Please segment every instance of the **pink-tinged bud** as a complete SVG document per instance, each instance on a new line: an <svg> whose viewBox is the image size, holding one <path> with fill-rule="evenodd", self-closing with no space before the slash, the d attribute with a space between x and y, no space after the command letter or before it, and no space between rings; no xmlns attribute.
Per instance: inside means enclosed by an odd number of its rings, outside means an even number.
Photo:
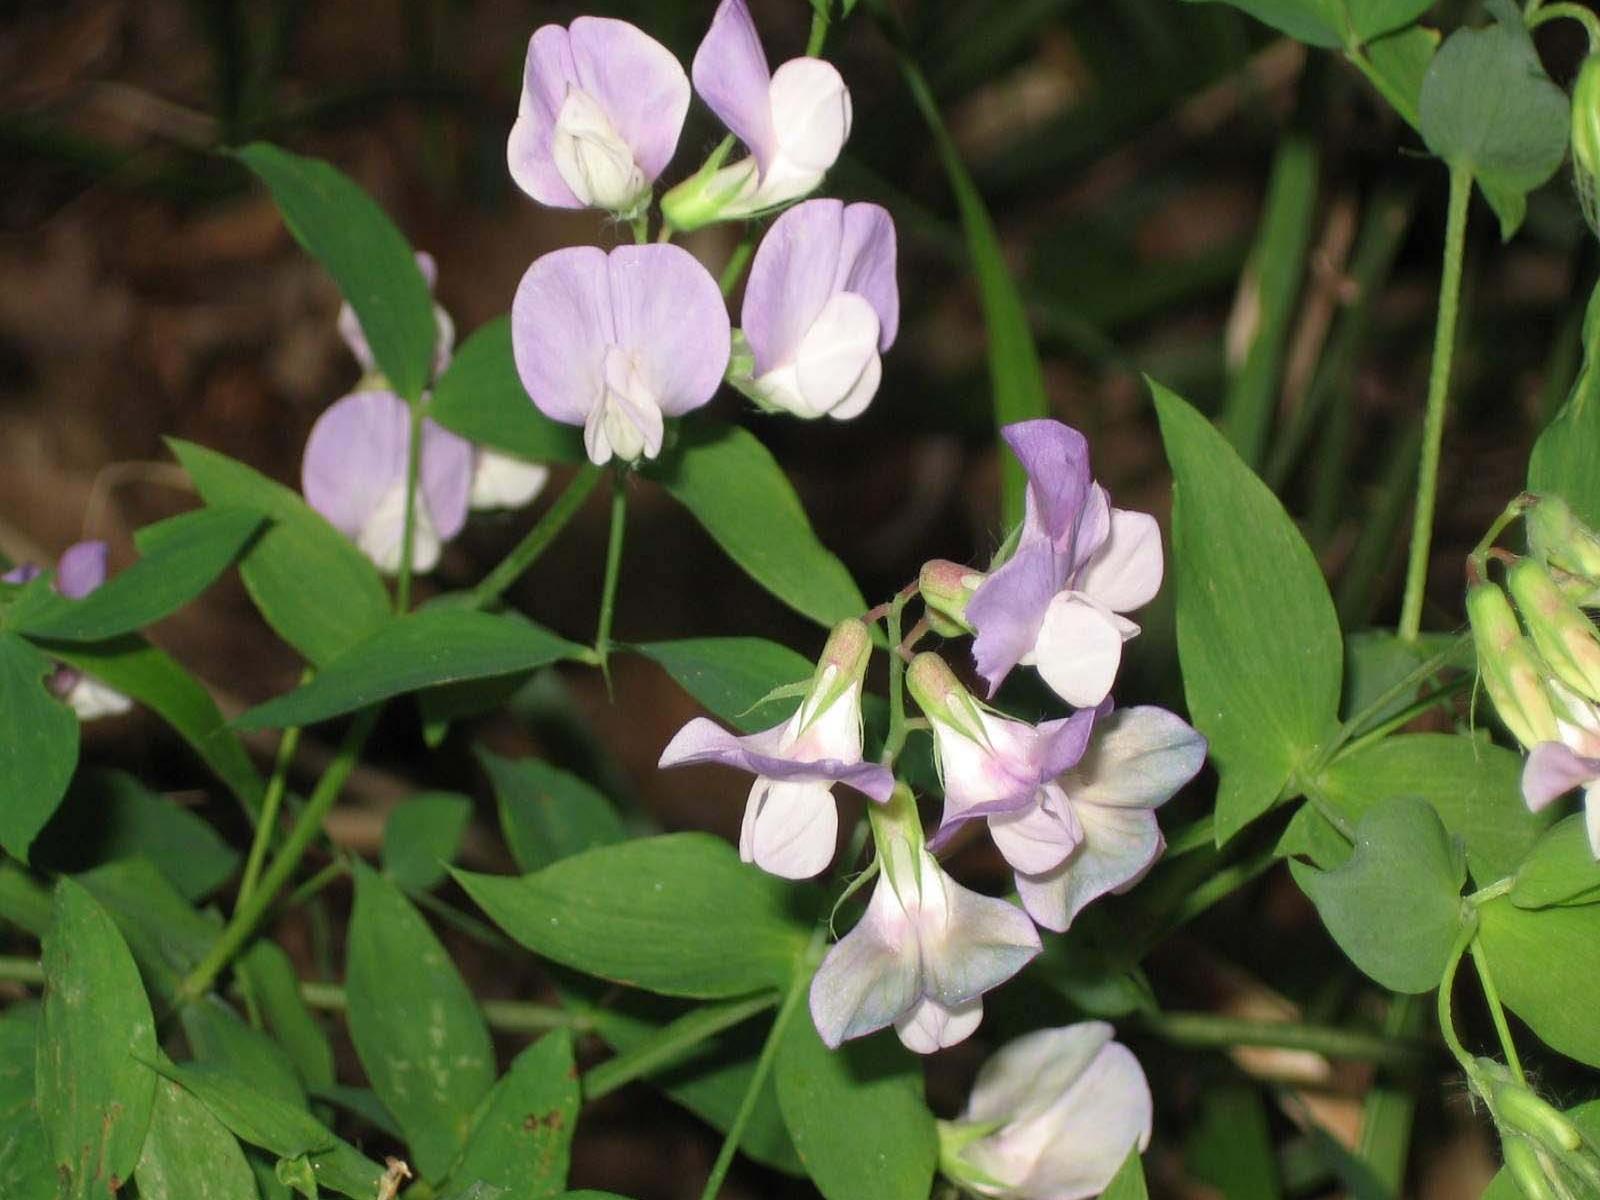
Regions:
<svg viewBox="0 0 1600 1200"><path fill-rule="evenodd" d="M947 560L933 560L924 564L919 575L918 587L927 611L927 618L933 631L943 637L958 637L976 632L966 618L966 607L972 596L985 577L982 573L964 565Z"/></svg>
<svg viewBox="0 0 1600 1200"><path fill-rule="evenodd" d="M1557 677L1569 687L1590 700L1600 700L1600 638L1593 624L1576 604L1563 595L1547 570L1535 560L1524 558L1508 571L1507 583L1536 649Z"/></svg>
<svg viewBox="0 0 1600 1200"><path fill-rule="evenodd" d="M1525 522L1530 545L1535 556L1555 570L1579 578L1563 589L1575 593L1573 599L1583 603L1586 595L1593 594L1596 580L1600 580L1600 536L1580 521L1560 496L1544 495L1526 513Z"/></svg>
<svg viewBox="0 0 1600 1200"><path fill-rule="evenodd" d="M925 715L937 726L948 726L967 737L981 740L984 736L981 712L975 700L939 655L927 651L917 655L907 669L905 682L908 690Z"/></svg>
<svg viewBox="0 0 1600 1200"><path fill-rule="evenodd" d="M1473 585L1468 591L1466 606L1476 645L1482 683L1504 725L1528 748L1546 741L1559 740L1559 729L1544 682L1544 667L1523 634L1508 600L1497 585L1485 582Z"/></svg>
<svg viewBox="0 0 1600 1200"><path fill-rule="evenodd" d="M830 667L835 668L841 678L859 685L862 681L872 653L871 633L862 621L852 618L839 623L833 629L819 659L819 672L824 672Z"/></svg>

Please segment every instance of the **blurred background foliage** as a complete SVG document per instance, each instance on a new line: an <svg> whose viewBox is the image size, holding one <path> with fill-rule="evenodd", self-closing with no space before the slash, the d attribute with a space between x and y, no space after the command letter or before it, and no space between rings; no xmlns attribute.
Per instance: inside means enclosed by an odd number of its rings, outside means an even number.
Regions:
<svg viewBox="0 0 1600 1200"><path fill-rule="evenodd" d="M216 148L260 137L328 158L359 179L440 267L438 293L463 335L506 309L521 271L543 250L592 238L597 217L536 208L506 177L503 154L531 29L588 12L633 19L688 60L711 14L712 0L51 0L0 4L0 551L41 562L85 535L110 540L114 566L132 560L131 530L193 504L161 438L198 440L293 484L310 422L356 378L335 334L335 287L292 243L267 195ZM1091 436L1097 472L1121 506L1167 512L1170 484L1141 374L1149 373L1215 415L1296 515L1330 578L1346 628L1393 622L1398 600L1444 222L1445 174L1401 120L1334 54L1310 52L1220 4L1151 0L901 0L893 6L996 225L1038 339L1052 412ZM855 96L855 134L827 190L888 205L900 229L904 328L870 413L850 425L767 419L728 393L717 404L756 431L790 471L818 530L875 600L902 586L930 556L985 562L1002 526L983 323L951 189L884 34L863 5L828 43ZM1476 199L1427 618L1433 629L1458 626L1461 557L1521 484L1529 445L1573 378L1596 256L1565 173L1532 198L1527 226L1509 247ZM1394 1118L1366 1124L1403 1156L1409 1095L1365 1069L1286 1049L1199 1056L1137 1035L1164 1127L1152 1187L1171 1195L1367 1194L1346 1150L1362 1148L1362 1105ZM1154 878L1141 911L1164 912L1216 869L1262 875L1159 951L1149 966L1163 998L1226 1017L1330 1019L1355 1010L1404 1033L1416 1006L1385 1004L1332 947L1309 905L1271 862L1271 829L1227 860L1199 851ZM503 754L538 753L592 778L646 823L733 832L743 785L719 772L655 773L655 757L693 705L656 667L634 656L617 660L613 702L594 673L540 677L476 734ZM813 652L817 636L736 572L684 513L638 484L616 628L624 640L751 633ZM643 1197L688 1195L716 1148L710 1132L638 1088L602 1103L579 1135L576 1178ZM482 802L463 860L501 866L483 780L462 732L426 756L410 709L393 710L329 830L336 845L375 854L388 807L418 788L455 787ZM294 685L301 668L230 581L153 633L235 711ZM605 506L597 499L511 599L557 632L585 637L604 559ZM1411 1191L1429 1197L1475 1196L1490 1172L1491 1148L1456 1095L1423 1103ZM193 784L194 771L157 720L141 713L85 729L89 757L175 789ZM1182 705L1168 599L1144 613L1123 696ZM480 523L448 549L434 586L470 584L534 521L532 512ZM806 0L751 0L774 59L800 52L811 15ZM530 985L491 950L461 937L451 949L481 995L524 995ZM338 926L310 916L279 932L311 978L337 963ZM1112 903L1058 964L1068 978L1098 935L1108 947L1139 927L1140 911ZM1583 48L1567 22L1537 32L1547 69L1567 85ZM710 116L695 108L667 183L692 170L718 138ZM959 1102L977 1051L941 1059L929 1084L942 1112ZM800 1185L744 1163L734 1179L746 1195L805 1194ZM715 269L732 249L733 232L713 229L688 241ZM1429 19L1446 29L1479 16L1476 4L1442 2ZM1019 985L999 997L997 1037L1009 1006L1055 1005ZM308 737L294 782L314 779L328 751ZM226 805L184 794L233 834Z"/></svg>

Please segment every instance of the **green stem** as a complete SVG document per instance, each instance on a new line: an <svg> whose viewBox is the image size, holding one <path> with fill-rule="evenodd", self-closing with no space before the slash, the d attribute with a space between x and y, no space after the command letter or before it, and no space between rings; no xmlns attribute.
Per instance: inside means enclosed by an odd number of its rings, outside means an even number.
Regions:
<svg viewBox="0 0 1600 1200"><path fill-rule="evenodd" d="M591 463L584 466L536 524L506 556L471 592L472 604L483 609L495 601L523 575L573 518L601 480L601 470Z"/></svg>
<svg viewBox="0 0 1600 1200"><path fill-rule="evenodd" d="M395 594L395 612L402 614L409 610L412 587L417 491L420 470L423 412L423 404L413 399L409 403L410 419L407 454L406 487L401 554Z"/></svg>
<svg viewBox="0 0 1600 1200"><path fill-rule="evenodd" d="M483 1001L478 1003L487 1023L496 1030L511 1033L530 1033L562 1028L586 1031L593 1025L587 1016L557 1007L512 1001ZM300 985L301 996L310 1007L342 1013L348 1007L345 990L337 985L313 981L303 981Z"/></svg>
<svg viewBox="0 0 1600 1200"><path fill-rule="evenodd" d="M1468 913L1450 953L1437 993L1437 1016L1441 1034L1452 1054L1468 1077L1475 1080L1478 1074L1478 1068L1474 1059L1465 1049L1455 1031L1452 1008L1454 983L1461 958L1474 939L1477 927L1476 912L1468 905Z"/></svg>
<svg viewBox="0 0 1600 1200"><path fill-rule="evenodd" d="M1419 634L1428 567L1449 382L1455 342L1466 231L1472 184L1472 172L1464 166L1451 166L1448 213L1432 363L1425 414L1424 435L1408 567L1398 633L1403 640L1414 641Z"/></svg>
<svg viewBox="0 0 1600 1200"><path fill-rule="evenodd" d="M295 909L309 902L334 881L349 873L349 866L345 859L341 856L326 864L287 895L283 903L284 909Z"/></svg>
<svg viewBox="0 0 1600 1200"><path fill-rule="evenodd" d="M335 757L319 781L279 851L251 896L237 907L229 923L203 959L180 984L176 997L179 1006L198 999L211 988L217 977L239 953L298 866L306 850L321 831L322 825L353 769L378 717L377 707L362 711L350 728Z"/></svg>
<svg viewBox="0 0 1600 1200"><path fill-rule="evenodd" d="M832 0L813 0L813 16L804 56L816 58L820 56L829 29L830 21L828 13Z"/></svg>
<svg viewBox="0 0 1600 1200"><path fill-rule="evenodd" d="M632 221L632 231L636 244L646 244L649 240L649 215L647 211L642 213Z"/></svg>
<svg viewBox="0 0 1600 1200"><path fill-rule="evenodd" d="M880 760L885 765L892 765L903 748L907 734L904 691L905 662L898 651L901 643L903 610L909 598L909 593L901 592L891 602L886 616L889 651L889 701L890 715L889 726Z"/></svg>
<svg viewBox="0 0 1600 1200"><path fill-rule="evenodd" d="M1397 699L1414 692L1417 687L1442 669L1472 641L1470 631L1456 636L1441 650L1388 688L1360 711L1342 724L1328 744L1313 759L1303 772L1304 777L1314 779L1328 763L1332 761L1356 735L1365 733L1367 724Z"/></svg>
<svg viewBox="0 0 1600 1200"><path fill-rule="evenodd" d="M594 648L598 663L609 684L609 670L608 657L611 646L611 635L624 541L626 510L626 479L624 473L619 470L614 473L609 535L603 587Z"/></svg>
<svg viewBox="0 0 1600 1200"><path fill-rule="evenodd" d="M1420 118L1416 102L1403 89L1398 87L1379 71L1360 47L1350 47L1344 51L1346 60L1358 69L1399 115L1415 129L1419 124Z"/></svg>
<svg viewBox="0 0 1600 1200"><path fill-rule="evenodd" d="M41 985L46 981L41 963L35 959L8 956L0 958L0 980L32 985Z"/></svg>
<svg viewBox="0 0 1600 1200"><path fill-rule="evenodd" d="M1519 1083L1526 1084L1526 1079L1481 940L1475 936L1472 941L1470 951L1493 1021L1510 1069Z"/></svg>
<svg viewBox="0 0 1600 1200"><path fill-rule="evenodd" d="M724 268L719 279L719 287L724 298L729 296L737 285L753 253L755 244L755 226L749 226L745 236L736 247Z"/></svg>
<svg viewBox="0 0 1600 1200"><path fill-rule="evenodd" d="M264 794L255 832L238 888L235 907L244 904L256 887L268 850L276 832L279 810L286 788L288 771L296 752L301 732L299 727L290 727L284 730L275 756L273 772ZM302 681L311 674L307 672Z"/></svg>
<svg viewBox="0 0 1600 1200"><path fill-rule="evenodd" d="M709 1039L774 1006L779 1001L776 991L747 998L698 1006L659 1030L648 1039L629 1050L594 1066L582 1075L582 1087L585 1100L596 1100L627 1084L676 1064L689 1052Z"/></svg>
<svg viewBox="0 0 1600 1200"><path fill-rule="evenodd" d="M1527 28L1532 29L1548 21L1564 18L1577 21L1584 26L1588 36L1590 54L1600 50L1600 17L1584 6L1573 3L1555 3L1545 7L1537 7L1525 14Z"/></svg>
<svg viewBox="0 0 1600 1200"><path fill-rule="evenodd" d="M1474 680L1470 677L1464 676L1446 683L1345 744L1337 757L1344 757L1388 736L1408 724L1419 716L1444 703L1473 684Z"/></svg>
<svg viewBox="0 0 1600 1200"><path fill-rule="evenodd" d="M1314 1052L1331 1058L1366 1061L1392 1066L1414 1067L1428 1060L1429 1044L1417 1039L1323 1025L1227 1017L1213 1014L1165 1011L1138 1017L1138 1027L1174 1044L1192 1047L1258 1046Z"/></svg>

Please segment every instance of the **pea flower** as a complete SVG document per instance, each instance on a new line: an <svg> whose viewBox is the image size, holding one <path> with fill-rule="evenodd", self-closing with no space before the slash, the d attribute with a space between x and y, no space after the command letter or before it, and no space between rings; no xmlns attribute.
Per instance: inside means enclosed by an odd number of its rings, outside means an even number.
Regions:
<svg viewBox="0 0 1600 1200"><path fill-rule="evenodd" d="M880 802L889 799L894 779L887 767L862 762L862 680L871 652L870 634L860 621L847 620L833 629L802 703L790 719L770 729L744 737L735 736L704 717L686 723L662 752L660 767L716 762L755 774L744 815L740 841L740 857L775 875L796 880L820 873L833 858L837 839L837 811L831 788L837 783L845 784Z"/></svg>
<svg viewBox="0 0 1600 1200"><path fill-rule="evenodd" d="M313 425L302 460L302 489L308 503L357 544L382 572L397 573L402 557L411 412L405 402L386 389L353 392L328 408ZM465 522L473 474L473 448L469 442L424 419L413 527L412 567L421 573L436 567L443 543L456 536Z"/></svg>
<svg viewBox="0 0 1600 1200"><path fill-rule="evenodd" d="M1010 424L1002 433L1029 475L1025 518L1014 555L975 589L964 616L976 631L973 650L978 671L990 684L991 696L1015 665L1032 665L1060 697L1077 708L1098 705L1109 693L1119 667L1123 642L1139 633L1139 626L1120 615L1146 605L1160 588L1163 566L1159 529L1151 515L1112 508L1105 491L1091 479L1086 441L1079 432L1050 419Z"/></svg>
<svg viewBox="0 0 1600 1200"><path fill-rule="evenodd" d="M554 421L583 427L586 450L593 463L604 464L614 456L625 462L656 457L662 446L665 416L679 416L706 403L713 396L725 372L730 352L730 324L719 288L704 267L684 249L668 244L619 246L608 253L593 246L572 247L544 255L533 263L519 285L512 307L513 349L521 380L536 406Z"/></svg>
<svg viewBox="0 0 1600 1200"><path fill-rule="evenodd" d="M508 138L507 161L513 180L538 203L561 208L601 208L631 220L648 205L651 187L674 153L689 104L691 88L680 63L664 46L627 21L581 16L565 28L551 23L536 30L529 43L518 116Z"/></svg>
<svg viewBox="0 0 1600 1200"><path fill-rule="evenodd" d="M714 221L742 219L802 198L817 188L836 160L851 130L852 110L849 92L835 67L816 57L798 57L771 70L745 0L722 0L694 59L691 69L695 90L722 122L751 151L748 158L720 169L715 155L708 167L667 194L661 204L667 220L679 229L689 230Z"/></svg>
<svg viewBox="0 0 1600 1200"><path fill-rule="evenodd" d="M742 328L754 361L744 389L763 405L809 419L827 415L844 421L860 414L874 397L881 377L881 356L894 342L898 325L899 299L895 276L897 240L889 212L876 205L817 198L783 212L767 232L753 258L742 310Z"/></svg>
<svg viewBox="0 0 1600 1200"><path fill-rule="evenodd" d="M956 1121L940 1123L941 1170L961 1187L976 1194L1008 1200L1085 1200L1102 1194L1133 1148L1146 1149L1152 1132L1153 1104L1148 1082L1135 1056L1124 1046L1112 1040L1114 1030L1104 1022L1085 1022L1061 1028L1043 1029L1012 1040L982 1065L963 1115Z"/></svg>
<svg viewBox="0 0 1600 1200"><path fill-rule="evenodd" d="M360 321L352 306L347 301L341 306L336 323L338 333L366 376L376 375L379 369ZM455 326L452 318L442 306L435 302L434 309L436 333L432 374L436 379L447 368L453 355L455 339ZM414 258L431 294L437 283L437 264L432 255L424 251L416 251Z"/></svg>
<svg viewBox="0 0 1600 1200"><path fill-rule="evenodd" d="M1520 782L1524 799L1530 811L1539 812L1560 797L1577 788L1583 789L1586 829L1592 855L1600 861L1600 708L1553 681L1547 681L1560 709L1556 717L1558 740L1543 741L1531 746Z"/></svg>
<svg viewBox="0 0 1600 1200"><path fill-rule="evenodd" d="M893 1024L902 1042L916 1053L928 1053L961 1042L982 1023L982 994L1011 978L1040 951L1039 936L1028 916L1011 904L967 890L948 876L925 846L910 792L899 788L887 806L870 808L881 873L863 917L827 954L813 978L808 1001L821 1041L832 1047Z"/></svg>
<svg viewBox="0 0 1600 1200"><path fill-rule="evenodd" d="M69 706L81 722L124 714L132 708L132 702L127 696L72 668L60 664L46 681L50 692ZM60 557L52 584L57 593L68 599L81 599L99 588L107 578L108 546L104 541L90 540L71 545ZM0 581L20 585L29 583L40 574L39 567L24 563L1 576Z"/></svg>
<svg viewBox="0 0 1600 1200"><path fill-rule="evenodd" d="M1034 726L996 714L975 701L936 654L919 654L907 670L906 684L931 723L936 758L945 793L944 812L935 845L945 842L958 826L973 818L986 817L990 835L1009 864L1018 871L1039 874L1059 866L1083 839L1083 830L1072 803L1055 780L1083 756L1097 715L1094 709L1081 710L1071 717Z"/></svg>

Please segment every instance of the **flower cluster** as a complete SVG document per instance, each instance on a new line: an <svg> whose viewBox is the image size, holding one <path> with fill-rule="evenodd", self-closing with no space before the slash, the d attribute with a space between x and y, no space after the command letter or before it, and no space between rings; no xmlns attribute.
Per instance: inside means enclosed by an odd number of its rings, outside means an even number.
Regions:
<svg viewBox="0 0 1600 1200"><path fill-rule="evenodd" d="M704 719L693 720L668 744L661 766L712 761L754 773L740 851L745 859L788 879L817 875L833 860L839 827L831 787L840 781L868 796L878 877L864 914L823 960L811 987L811 1013L821 1037L831 1045L893 1025L906 1046L924 1053L962 1041L981 1021L983 994L1018 972L1040 949L1038 928L1064 932L1089 902L1134 885L1152 866L1165 845L1154 811L1198 772L1206 755L1206 741L1177 716L1155 707L1115 709L1109 697L1124 640L1138 630L1123 616L1152 598L1162 573L1160 539L1151 516L1115 509L1089 472L1087 446L1079 433L1054 421L1031 421L1004 430L1029 476L1026 515L1010 556L985 574L947 561L927 564L917 584L934 628L951 637L971 632L974 666L993 692L1016 665L1031 664L1077 710L1066 716L1033 724L1006 716L972 694L944 658L906 645L904 683L929 728L943 791L943 816L929 841L908 787L894 783L893 762L864 763L861 700L872 640L865 624L852 620L837 626L792 719L765 732L738 738ZM953 880L935 857L979 819L1013 872L1022 907L973 892Z"/></svg>
<svg viewBox="0 0 1600 1200"><path fill-rule="evenodd" d="M58 665L48 678L48 688L53 695L67 704L82 722L127 713L132 707L131 699L101 682L70 667ZM107 578L108 546L104 541L88 540L71 545L61 556L50 584L58 594L68 599L81 599L100 588ZM37 565L25 563L0 576L0 582L26 586L43 573Z"/></svg>

